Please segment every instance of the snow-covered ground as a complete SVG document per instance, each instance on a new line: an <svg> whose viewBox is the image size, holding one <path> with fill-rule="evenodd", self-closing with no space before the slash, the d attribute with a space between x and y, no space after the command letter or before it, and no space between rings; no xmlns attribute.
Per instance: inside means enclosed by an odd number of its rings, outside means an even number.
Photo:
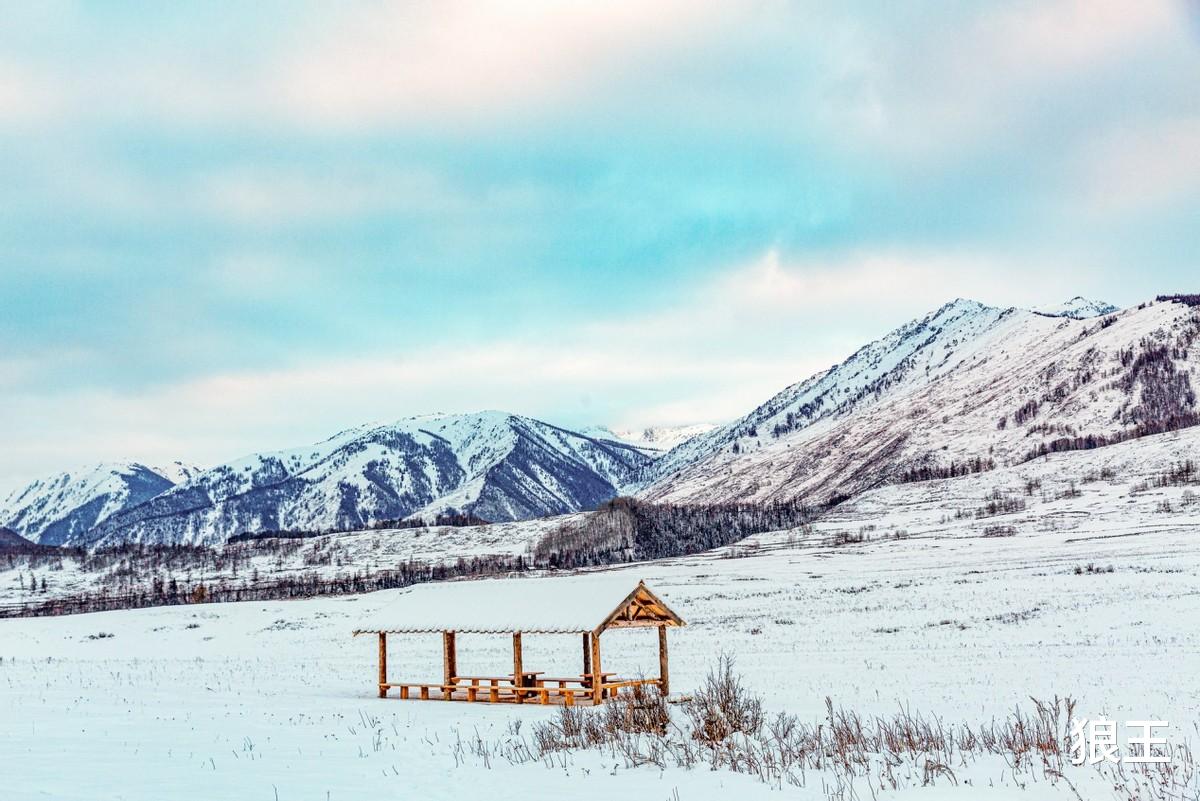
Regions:
<svg viewBox="0 0 1200 801"><path fill-rule="evenodd" d="M1080 717L1171 721L1165 733L1173 742L1195 741L1200 710L1200 511L1187 486L1153 487L1155 477L1197 451L1198 433L1185 431L1089 452L1064 454L967 478L881 488L847 503L809 529L765 535L719 552L608 571L646 582L690 623L671 635L672 686L679 693L696 687L719 654L732 654L748 685L763 695L770 711L787 709L816 724L825 716L825 698L866 715L889 715L903 706L953 722L987 723L1038 697L1074 696ZM532 764L474 753L473 742L510 743L553 710L375 698L375 640L350 637L351 630L397 594L386 591L357 597L192 606L0 621L0 745L5 799L132 799L590 798L822 798L828 789L816 773L804 788L774 789L744 775L704 769L633 767L600 752L575 752ZM1116 798L1097 772L1083 767L1068 775L1076 789L1015 773L998 759L957 767L958 786L945 779L930 789L914 779L893 791L858 789L861 798ZM651 632L613 631L604 636L605 669L654 675L658 657ZM441 669L440 637L394 636L391 677L436 681ZM572 636L526 635L524 663L554 675L579 672L579 644ZM462 672L507 672L512 646L505 636L459 635L458 658ZM1025 509L976 518L977 511L998 498L1022 498Z"/></svg>

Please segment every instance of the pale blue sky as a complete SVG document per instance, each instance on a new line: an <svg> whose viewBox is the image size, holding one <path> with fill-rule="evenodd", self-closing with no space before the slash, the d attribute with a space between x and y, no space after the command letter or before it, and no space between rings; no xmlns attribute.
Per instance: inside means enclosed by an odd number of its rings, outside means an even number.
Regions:
<svg viewBox="0 0 1200 801"><path fill-rule="evenodd" d="M998 304L1041 305L1081 292L1126 305L1164 291L1196 290L1200 183L1200 30L1195 3L1042 0L998 3L734 3L69 3L0 3L0 417L4 446L0 487L71 464L109 458L217 460L321 438L351 424L439 410L511 409L567 425L636 426L729 419L893 327L960 295Z"/></svg>

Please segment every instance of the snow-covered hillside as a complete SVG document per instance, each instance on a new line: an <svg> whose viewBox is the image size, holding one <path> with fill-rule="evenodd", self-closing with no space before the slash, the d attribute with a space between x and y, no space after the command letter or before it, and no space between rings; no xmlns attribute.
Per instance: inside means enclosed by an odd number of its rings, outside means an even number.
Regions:
<svg viewBox="0 0 1200 801"><path fill-rule="evenodd" d="M593 439L537 420L500 412L484 412L476 414L414 417L391 424L360 426L311 446L251 456L206 470L149 502L114 516L77 540L96 545L123 542L222 542L234 534L271 530L353 529L370 526L374 523L455 510L494 521L514 520L588 509L628 489L651 460L633 446Z"/></svg>
<svg viewBox="0 0 1200 801"><path fill-rule="evenodd" d="M1193 346L1200 333L1200 310L1179 303L1155 302L1095 319L1078 319L1011 308L1003 309L959 299L865 347L839 365L788 388L745 417L686 442L655 463L642 496L656 500L703 502L738 500L823 499L836 494L851 494L908 477L935 476L1021 462L1044 447L1085 447L1193 420L1197 411L1194 377L1200 366L1200 351Z"/></svg>
<svg viewBox="0 0 1200 801"><path fill-rule="evenodd" d="M115 514L144 502L171 488L175 482L172 476L183 476L188 468L180 463L161 471L138 463L124 462L100 464L39 479L22 489L14 491L0 506L0 524L12 529L31 541L46 545L55 545L72 542Z"/></svg>

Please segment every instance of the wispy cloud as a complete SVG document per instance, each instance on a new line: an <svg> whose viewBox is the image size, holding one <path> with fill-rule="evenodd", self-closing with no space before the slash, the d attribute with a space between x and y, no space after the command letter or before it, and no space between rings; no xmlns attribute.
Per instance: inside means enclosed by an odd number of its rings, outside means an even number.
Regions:
<svg viewBox="0 0 1200 801"><path fill-rule="evenodd" d="M56 112L58 99L39 82L36 76L30 74L19 65L0 59L0 131L25 129L32 124L43 121Z"/></svg>
<svg viewBox="0 0 1200 801"><path fill-rule="evenodd" d="M1113 131L1106 131L1080 153L1074 164L1086 209L1102 218L1133 213L1154 213L1169 205L1185 201L1200 203L1200 115L1191 117L1139 124Z"/></svg>
<svg viewBox="0 0 1200 801"><path fill-rule="evenodd" d="M1127 0L1049 0L1045 2L984 5L973 11L960 10L955 20L909 28L860 27L859 45L843 63L845 96L829 103L830 123L868 146L905 156L919 170L956 165L958 159L998 147L1004 140L1025 139L1048 119L1056 119L1055 132L1068 138L1091 133L1095 118L1080 112L1081 106L1107 117L1113 103L1133 101L1142 89L1112 86L1111 74L1148 61L1196 66L1197 50L1177 2L1166 0L1132 3ZM1119 97L1097 93L1097 79L1120 91ZM1139 113L1135 103L1126 107L1127 112Z"/></svg>

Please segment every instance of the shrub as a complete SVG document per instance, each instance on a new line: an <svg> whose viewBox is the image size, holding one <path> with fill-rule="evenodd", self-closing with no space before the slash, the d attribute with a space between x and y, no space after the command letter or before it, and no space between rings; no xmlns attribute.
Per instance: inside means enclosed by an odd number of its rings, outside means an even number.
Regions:
<svg viewBox="0 0 1200 801"><path fill-rule="evenodd" d="M736 733L754 735L762 730L764 717L761 698L744 687L739 676L734 671L734 662L731 656L722 656L708 674L703 685L686 704L684 709L691 726L691 734L693 738L709 745L717 745Z"/></svg>

